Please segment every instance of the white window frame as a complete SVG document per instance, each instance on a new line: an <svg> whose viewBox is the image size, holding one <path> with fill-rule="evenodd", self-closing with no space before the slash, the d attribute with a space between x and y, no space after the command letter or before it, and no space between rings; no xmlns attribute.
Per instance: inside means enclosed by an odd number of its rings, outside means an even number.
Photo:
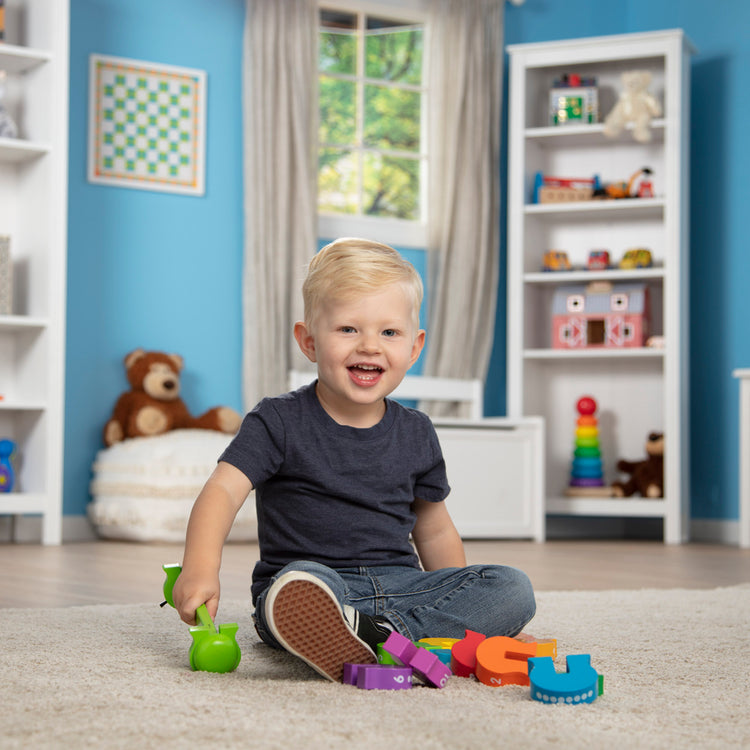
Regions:
<svg viewBox="0 0 750 750"><path fill-rule="evenodd" d="M419 248L427 248L428 179L426 175L428 167L421 169L420 188L421 220L414 221L401 219L318 213L318 237L325 239L356 236L377 240L388 244ZM423 60L423 81L427 79L428 69L427 42L428 36L427 19L428 0L319 0L319 9L359 13L390 18L408 23L420 23L424 25L425 54ZM423 115L421 119L421 158L424 164L429 164L428 120L427 110L429 90L422 97Z"/></svg>

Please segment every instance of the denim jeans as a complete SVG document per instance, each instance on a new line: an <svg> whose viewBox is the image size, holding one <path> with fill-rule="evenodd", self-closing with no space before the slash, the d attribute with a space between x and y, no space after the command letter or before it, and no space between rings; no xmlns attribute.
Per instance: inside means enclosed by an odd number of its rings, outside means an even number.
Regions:
<svg viewBox="0 0 750 750"><path fill-rule="evenodd" d="M412 640L430 637L463 638L467 629L489 636L516 636L535 614L535 600L531 584L525 573L512 567L492 565L474 565L463 568L448 568L430 572L407 566L386 566L333 569L311 561L297 561L286 566L271 580L271 584L282 574L292 571L304 571L324 581L334 593L342 607L347 604L364 614L384 616L399 633ZM264 611L267 588L257 598L254 620L259 635L264 642L279 647L267 628Z"/></svg>

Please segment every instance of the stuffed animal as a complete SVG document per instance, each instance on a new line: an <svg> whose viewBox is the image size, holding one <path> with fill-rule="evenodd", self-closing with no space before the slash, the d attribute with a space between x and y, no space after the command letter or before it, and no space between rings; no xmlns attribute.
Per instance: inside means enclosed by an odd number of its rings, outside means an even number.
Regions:
<svg viewBox="0 0 750 750"><path fill-rule="evenodd" d="M215 407L196 417L191 416L186 406L179 396L180 390L179 374L183 367L183 358L178 355L153 351L147 352L139 348L127 355L124 361L128 380L132 388L120 396L115 406L112 416L104 428L104 444L110 446L127 438L159 435L174 429L187 428L200 428L232 433L238 430L241 420L240 415L229 407Z"/></svg>
<svg viewBox="0 0 750 750"><path fill-rule="evenodd" d="M658 101L647 90L651 80L651 72L643 70L623 72L621 78L624 87L616 104L605 120L603 134L612 137L619 135L627 123L634 123L633 138L640 142L649 142L651 138L650 126L652 117L657 117L661 115L662 111Z"/></svg>
<svg viewBox="0 0 750 750"><path fill-rule="evenodd" d="M612 484L613 494L618 497L629 497L638 492L644 497L653 498L663 497L664 479L663 459L664 451L664 434L659 432L651 432L646 443L646 450L648 457L644 460L633 462L622 460L618 461L617 470L631 475L627 483L616 482Z"/></svg>

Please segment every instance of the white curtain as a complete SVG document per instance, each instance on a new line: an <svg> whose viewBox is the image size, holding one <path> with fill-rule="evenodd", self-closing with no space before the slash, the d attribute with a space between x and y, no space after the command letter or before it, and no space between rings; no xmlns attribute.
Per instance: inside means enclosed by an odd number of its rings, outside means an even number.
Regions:
<svg viewBox="0 0 750 750"><path fill-rule="evenodd" d="M431 262L429 331L425 367L426 373L434 376L485 379L492 347L498 282L499 252L499 164L503 50L503 0L433 0L430 22L430 172L428 240ZM438 404L422 404L431 414L445 414Z"/></svg>
<svg viewBox="0 0 750 750"><path fill-rule="evenodd" d="M316 161L318 8L316 0L247 0L244 40L243 86L245 143L244 148L245 242L243 281L243 395L246 409L252 408L260 398L285 392L289 370L301 367L301 356L292 335L294 321L302 318L301 283L307 263L316 251Z"/></svg>

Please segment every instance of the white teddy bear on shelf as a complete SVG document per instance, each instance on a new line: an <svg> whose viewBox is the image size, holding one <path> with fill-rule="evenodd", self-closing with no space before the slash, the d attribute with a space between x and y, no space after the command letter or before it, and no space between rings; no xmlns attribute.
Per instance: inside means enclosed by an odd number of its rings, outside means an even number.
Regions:
<svg viewBox="0 0 750 750"><path fill-rule="evenodd" d="M605 119L604 128L605 135L615 137L620 134L627 123L634 123L633 138L640 142L649 142L651 138L650 126L652 117L657 117L663 114L659 102L647 90L651 80L651 72L643 70L625 71L621 77L624 88L614 108Z"/></svg>

